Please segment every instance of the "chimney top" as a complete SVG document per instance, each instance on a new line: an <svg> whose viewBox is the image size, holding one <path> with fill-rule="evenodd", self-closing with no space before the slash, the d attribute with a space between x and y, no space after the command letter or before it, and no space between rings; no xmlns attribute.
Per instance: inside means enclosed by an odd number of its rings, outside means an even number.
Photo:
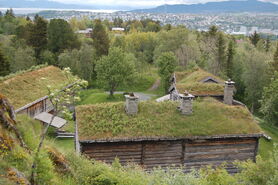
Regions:
<svg viewBox="0 0 278 185"><path fill-rule="evenodd" d="M193 110L192 109L192 103L194 96L188 93L190 92L186 91L182 94L180 94L181 102L181 104L179 108L182 114L184 115L188 115L192 114Z"/></svg>
<svg viewBox="0 0 278 185"><path fill-rule="evenodd" d="M234 91L234 87L235 81L234 83L231 79L227 79L229 80L225 82L224 97L224 103L229 105L233 105L233 99Z"/></svg>
<svg viewBox="0 0 278 185"><path fill-rule="evenodd" d="M125 107L126 113L129 115L133 115L137 114L138 110L138 105L139 97L135 96L134 93L130 93L127 95L125 95L126 100Z"/></svg>
<svg viewBox="0 0 278 185"><path fill-rule="evenodd" d="M230 79L227 80L229 81L225 81L225 84L230 85L234 85L236 83Z"/></svg>
<svg viewBox="0 0 278 185"><path fill-rule="evenodd" d="M196 97L191 94L186 90L185 91L183 94L180 94L180 98L183 99L194 99L192 98Z"/></svg>

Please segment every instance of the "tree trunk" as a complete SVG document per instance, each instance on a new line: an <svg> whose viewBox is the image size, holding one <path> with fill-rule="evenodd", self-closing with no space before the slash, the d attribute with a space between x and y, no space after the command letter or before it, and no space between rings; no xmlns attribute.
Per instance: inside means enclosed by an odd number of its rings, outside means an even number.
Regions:
<svg viewBox="0 0 278 185"><path fill-rule="evenodd" d="M113 97L114 97L114 90L110 90L110 96Z"/></svg>

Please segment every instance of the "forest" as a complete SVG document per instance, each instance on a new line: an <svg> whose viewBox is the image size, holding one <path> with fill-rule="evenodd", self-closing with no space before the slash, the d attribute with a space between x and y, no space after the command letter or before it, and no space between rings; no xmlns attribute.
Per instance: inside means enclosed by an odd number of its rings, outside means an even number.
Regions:
<svg viewBox="0 0 278 185"><path fill-rule="evenodd" d="M0 81L39 65L53 65L63 69L69 67L73 74L88 82L88 88L81 93L81 100L85 99L93 93L97 95L93 101L100 99L100 102L117 101L122 98L114 92L120 91L127 92L146 92L161 96L168 93L169 79L174 71L182 71L200 68L226 80L231 79L235 82L236 88L235 99L244 103L259 121L262 126L277 139L278 109L278 41L262 36L255 32L248 37L227 35L216 26L211 26L208 32L201 32L194 30L190 30L183 26L162 25L158 22L149 19L141 20L124 21L118 18L112 21L91 20L85 17L81 19L73 18L67 21L62 19L55 19L47 20L37 15L33 20L28 17L18 17L14 15L13 10L9 9L4 14L0 14ZM250 162L238 163L243 172L233 176L229 175L224 169L208 169L184 175L181 170L172 170L164 171L159 169L149 174L135 166L122 167L116 160L111 167L97 162L91 163L85 158L69 154L58 160L67 161L66 165L70 168L62 168L68 174L60 178L61 168L57 170L51 160L56 157L55 144L47 141L50 147L38 157L38 169L37 173L42 175L41 180L37 184L102 184L257 184L264 184L273 185L278 183L277 150L263 152L263 159L259 156L256 164ZM18 165L22 169L29 165L32 155L22 152L22 148L17 147L17 150L10 162ZM38 135L35 125L29 136L24 137L34 151L35 141L31 141L31 135ZM93 28L89 35L77 33L81 30ZM112 31L116 27L124 28L124 31ZM25 158L25 164L17 164L21 158ZM148 91L155 83L157 87L152 92ZM110 93L103 97L104 90ZM0 151L0 158L6 154ZM27 133L26 129L21 128L22 131ZM22 117L26 122L29 118ZM272 148L268 144L265 148ZM46 157L49 153L51 157ZM47 160L43 161L44 156Z"/></svg>

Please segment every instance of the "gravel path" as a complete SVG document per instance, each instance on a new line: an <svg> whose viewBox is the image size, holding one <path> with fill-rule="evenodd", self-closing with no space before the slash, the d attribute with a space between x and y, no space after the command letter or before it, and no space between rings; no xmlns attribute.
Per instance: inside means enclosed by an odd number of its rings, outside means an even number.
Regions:
<svg viewBox="0 0 278 185"><path fill-rule="evenodd" d="M152 99L151 98L156 96L157 95L143 93L139 92L134 92L135 95L139 97L139 101L144 101ZM115 92L113 93L115 94L122 94L125 92L117 91ZM109 94L109 92L105 92L108 94Z"/></svg>

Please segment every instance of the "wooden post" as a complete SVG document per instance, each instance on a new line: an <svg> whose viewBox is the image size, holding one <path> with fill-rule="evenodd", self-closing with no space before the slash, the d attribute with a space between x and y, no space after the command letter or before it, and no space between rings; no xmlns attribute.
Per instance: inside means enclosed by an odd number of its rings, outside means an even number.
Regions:
<svg viewBox="0 0 278 185"><path fill-rule="evenodd" d="M142 143L141 152L141 165L144 165L145 155L146 145L143 141Z"/></svg>
<svg viewBox="0 0 278 185"><path fill-rule="evenodd" d="M256 141L254 153L254 157L253 161L256 163L256 157L258 152L259 144L259 138L256 138Z"/></svg>
<svg viewBox="0 0 278 185"><path fill-rule="evenodd" d="M182 142L182 151L181 162L182 166L184 166L185 160L185 140L180 141Z"/></svg>

